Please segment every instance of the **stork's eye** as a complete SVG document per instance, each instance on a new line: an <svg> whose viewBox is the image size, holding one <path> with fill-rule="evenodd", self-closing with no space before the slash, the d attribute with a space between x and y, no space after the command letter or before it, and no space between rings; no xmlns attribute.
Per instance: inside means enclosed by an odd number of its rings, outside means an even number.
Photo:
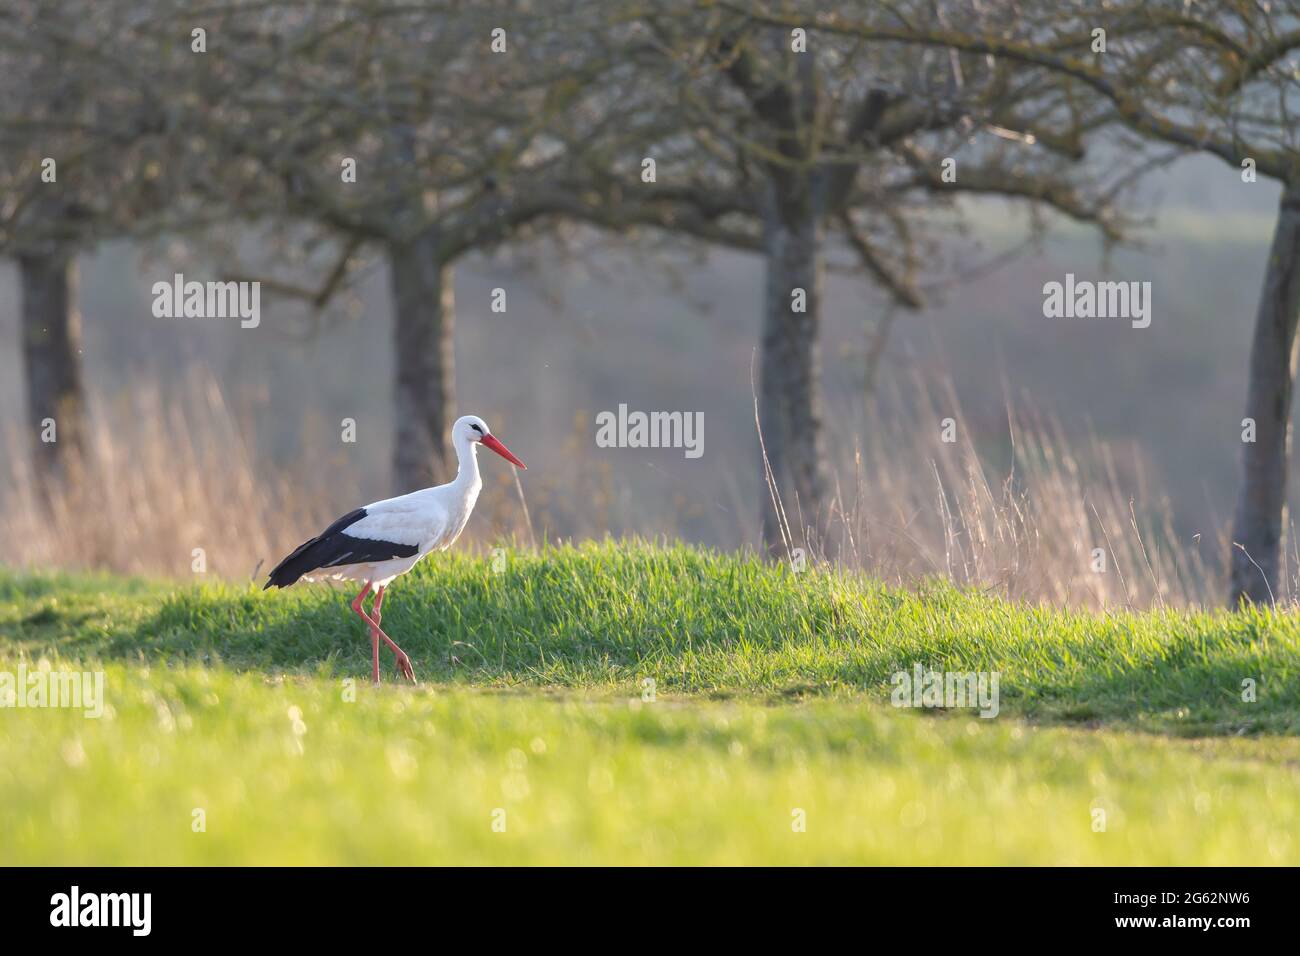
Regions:
<svg viewBox="0 0 1300 956"><path fill-rule="evenodd" d="M475 423L471 423L470 427L481 435L484 434L482 429L479 425Z"/></svg>

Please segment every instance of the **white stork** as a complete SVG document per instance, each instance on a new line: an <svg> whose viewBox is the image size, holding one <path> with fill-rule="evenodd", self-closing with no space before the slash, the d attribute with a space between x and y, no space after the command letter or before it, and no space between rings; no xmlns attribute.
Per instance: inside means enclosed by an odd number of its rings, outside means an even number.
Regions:
<svg viewBox="0 0 1300 956"><path fill-rule="evenodd" d="M288 555L272 571L264 588L290 586L301 578L309 581L332 579L364 582L364 586L350 606L368 625L372 639L373 681L379 684L379 643L381 638L394 653L400 674L414 682L415 676L409 657L380 629L381 607L386 587L396 577L408 571L430 551L448 549L463 531L482 486L476 454L480 442L520 468L527 468L490 431L485 421L475 415L460 416L452 427L452 441L458 460L458 474L452 482L369 504L348 513ZM374 595L371 614L367 614L362 602L373 589Z"/></svg>

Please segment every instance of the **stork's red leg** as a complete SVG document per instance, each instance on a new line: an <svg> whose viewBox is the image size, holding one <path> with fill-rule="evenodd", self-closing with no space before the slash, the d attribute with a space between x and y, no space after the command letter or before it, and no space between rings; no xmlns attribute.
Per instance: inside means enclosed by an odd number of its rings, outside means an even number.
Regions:
<svg viewBox="0 0 1300 956"><path fill-rule="evenodd" d="M381 607L385 588L380 587L375 590L371 608L371 614L376 626L370 629L372 641L373 666L375 677L375 683L379 683L379 650L380 640L378 626L382 622Z"/></svg>
<svg viewBox="0 0 1300 956"><path fill-rule="evenodd" d="M380 683L379 657L379 638L376 624L366 614L361 603L371 590L371 586L368 582L351 604L353 610L366 621L369 627L372 644L372 681L375 685Z"/></svg>
<svg viewBox="0 0 1300 956"><path fill-rule="evenodd" d="M371 614L375 623L376 627L371 629L373 660L374 671L378 675L379 665L379 634L378 627L381 623L381 607L385 589L381 586L375 590L371 608Z"/></svg>
<svg viewBox="0 0 1300 956"><path fill-rule="evenodd" d="M388 645L391 648L395 655L397 667L402 675L413 683L418 683L414 674L413 667L408 655L380 629L379 635Z"/></svg>
<svg viewBox="0 0 1300 956"><path fill-rule="evenodd" d="M380 630L376 639L376 654L378 636L382 636L392 649L394 651L398 666L403 675L415 682L414 671L408 656ZM371 611L374 621L377 626L382 623L381 608L386 589L386 585L376 589Z"/></svg>
<svg viewBox="0 0 1300 956"><path fill-rule="evenodd" d="M370 587L369 582L359 596L353 601L352 608L372 627L372 632L377 634L394 652L399 672L413 683L416 683L413 667L408 655L380 628L378 621L367 614L361 604L362 600L369 591ZM378 680L377 649L375 667L376 683ZM376 600L382 603L382 597Z"/></svg>
<svg viewBox="0 0 1300 956"><path fill-rule="evenodd" d="M386 634L381 631L377 633L390 645L398 662L398 669L405 678L411 678L411 683L415 683L415 667L411 667L411 660L400 647L392 642ZM387 586L374 590L374 601L370 608L370 614L374 615L374 623L381 624L383 619L380 615L380 608L383 604L383 595L387 590Z"/></svg>

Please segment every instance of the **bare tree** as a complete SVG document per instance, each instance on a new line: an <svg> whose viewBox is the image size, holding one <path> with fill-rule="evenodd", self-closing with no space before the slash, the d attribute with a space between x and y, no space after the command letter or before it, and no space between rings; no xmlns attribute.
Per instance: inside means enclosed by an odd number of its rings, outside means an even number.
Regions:
<svg viewBox="0 0 1300 956"><path fill-rule="evenodd" d="M1243 431L1242 478L1235 514L1230 559L1229 604L1272 602L1282 587L1280 573L1291 443L1291 419L1297 358L1297 323L1300 319L1300 130L1295 121L1300 85L1295 52L1300 48L1300 5L1291 0L1275 3L1188 4L1178 1L1122 3L1080 0L1038 8L1015 3L987 6L957 29L941 27L931 21L909 21L873 10L861 14L761 12L754 15L771 24L807 23L824 33L866 41L924 45L996 58L1048 76L1065 77L1081 95L1095 97L1109 106L1116 120L1142 135L1183 149L1216 155L1245 178L1260 175L1278 181L1282 189L1264 280L1255 315Z"/></svg>
<svg viewBox="0 0 1300 956"><path fill-rule="evenodd" d="M81 368L81 321L76 294L76 259L78 252L106 236L122 235L149 222L144 210L159 207L167 186L157 163L165 111L140 63L149 62L158 67L169 58L167 51L150 47L125 3L79 0L39 3L16 0L0 12L0 226L0 253L17 260L20 276L22 345L28 427L39 477L51 478L85 450L86 399Z"/></svg>
<svg viewBox="0 0 1300 956"><path fill-rule="evenodd" d="M224 104L204 115L198 134L209 144L214 166L201 202L247 219L286 219L326 231L336 239L340 255L306 296L319 307L346 286L360 256L379 254L386 260L394 309L394 484L400 491L432 484L454 472L445 437L455 411L453 264L467 253L496 246L546 219L599 203L575 189L571 144L581 144L598 117L588 101L610 63L573 43L572 20L557 24L548 16L518 13L513 5L438 3L421 6L377 0L364 4L229 14L219 27L235 41L197 84L197 96Z"/></svg>
<svg viewBox="0 0 1300 956"><path fill-rule="evenodd" d="M75 199L79 186L86 186L84 169L78 169L68 147L75 140L66 130L78 122L78 107L86 107L81 76L56 75L57 52L51 38L53 20L67 30L66 10L55 10L37 33L34 4L9 10L0 20L0 69L8 108L0 129L0 172L5 178L5 198L0 214L0 248L18 263L21 300L20 320L22 365L25 378L26 424L38 477L47 478L62 473L64 464L83 450L85 403L80 356L81 331L75 296L75 256L78 240L84 237L88 210ZM25 136L20 143L16 127L20 123L47 134L40 155L29 149Z"/></svg>
<svg viewBox="0 0 1300 956"><path fill-rule="evenodd" d="M611 146L587 150L589 182L611 177L621 184L611 195L656 197L639 207L677 233L761 253L765 264L759 404L765 451L762 465L787 519L768 500L763 507L763 540L770 549L825 542L832 505L828 491L820 398L820 353L822 294L827 256L843 249L899 307L920 308L920 273L940 271L933 261L934 241L958 209L950 200L959 192L999 193L1051 206L1116 238L1121 228L1105 190L1070 174L1097 119L1075 109L1058 84L1026 85L1004 67L822 37L755 19L743 9L689 3L660 5L650 12L614 4L604 36L614 56L638 67L637 88L621 90L627 113L642 117L636 130L622 124ZM943 174L942 163L960 157L963 172L953 180ZM637 209L615 209L605 217L634 222ZM655 161L651 183L645 175L647 161Z"/></svg>
<svg viewBox="0 0 1300 956"><path fill-rule="evenodd" d="M394 481L403 490L446 477L444 430L454 408L452 266L460 257L564 218L617 230L648 225L673 235L755 251L766 261L760 403L772 488L785 499L793 528L764 506L766 543L821 542L830 518L819 403L821 300L827 254L849 253L895 302L913 309L921 304L918 280L946 223L936 215L959 192L997 192L1048 205L1117 233L1104 194L1063 174L1080 157L1091 122L1056 84L1027 84L999 65L818 37L815 42L740 11L681 2L653 8L551 1L540 5L368 2L211 8L161 2L132 22L131 75L142 75L164 103L168 221L241 219L305 224L334 238L338 254L303 294L319 307L346 286L360 256L377 253L387 260L395 308ZM152 113L111 103L114 128ZM208 41L203 55L189 55L184 40L201 28ZM941 164L958 157L963 172L954 180L940 173Z"/></svg>

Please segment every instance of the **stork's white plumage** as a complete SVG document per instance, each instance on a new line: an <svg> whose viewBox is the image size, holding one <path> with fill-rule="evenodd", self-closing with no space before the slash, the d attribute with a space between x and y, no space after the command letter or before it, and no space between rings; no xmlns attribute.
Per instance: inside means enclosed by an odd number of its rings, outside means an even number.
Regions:
<svg viewBox="0 0 1300 956"><path fill-rule="evenodd" d="M382 639L394 652L400 672L412 681L416 680L409 658L380 628L382 599L391 580L406 572L431 551L447 549L458 538L468 520L482 486L476 454L478 444L483 444L522 469L527 467L493 436L482 418L470 415L457 419L452 428L452 441L458 460L458 474L452 482L369 504L341 517L320 534L301 545L272 570L265 587L288 587L299 580L341 579L364 582L363 589L352 602L352 609L367 622L372 637L373 681L379 683L379 643ZM368 615L362 602L373 589L375 599Z"/></svg>

